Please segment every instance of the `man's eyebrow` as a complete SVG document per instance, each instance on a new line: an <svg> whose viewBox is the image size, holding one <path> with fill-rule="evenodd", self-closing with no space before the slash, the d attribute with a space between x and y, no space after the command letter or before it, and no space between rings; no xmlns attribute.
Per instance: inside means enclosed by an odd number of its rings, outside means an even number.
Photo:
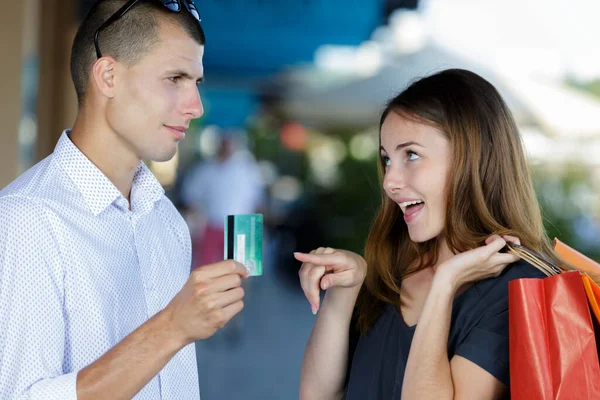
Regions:
<svg viewBox="0 0 600 400"><path fill-rule="evenodd" d="M197 81L195 82L204 82L204 76L199 77L201 78L196 79L190 75L190 74L185 71L181 70L170 70L166 72L169 75L175 75L183 77L184 79L195 80Z"/></svg>

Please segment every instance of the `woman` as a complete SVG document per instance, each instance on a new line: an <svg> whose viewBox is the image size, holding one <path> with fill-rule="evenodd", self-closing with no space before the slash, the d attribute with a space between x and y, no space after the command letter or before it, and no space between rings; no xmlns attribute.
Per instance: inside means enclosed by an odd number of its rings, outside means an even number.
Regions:
<svg viewBox="0 0 600 400"><path fill-rule="evenodd" d="M366 244L365 257L343 250L320 248L309 253L294 253L303 264L300 273L302 287L315 313L319 313L305 352L301 376L300 399L372 399L501 399L509 396L508 331L508 282L513 279L543 276L534 267L503 251L507 241L521 244L558 262L545 232L518 130L510 112L495 88L481 77L469 71L453 69L444 71L417 81L389 102L380 120L381 171L384 192L383 199ZM327 290L321 307L320 289Z"/></svg>

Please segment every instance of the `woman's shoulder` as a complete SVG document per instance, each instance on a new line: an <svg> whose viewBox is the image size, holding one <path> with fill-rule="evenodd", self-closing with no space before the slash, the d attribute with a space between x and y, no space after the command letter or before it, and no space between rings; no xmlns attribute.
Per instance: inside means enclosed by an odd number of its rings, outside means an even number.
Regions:
<svg viewBox="0 0 600 400"><path fill-rule="evenodd" d="M486 330L507 335L506 329L508 322L509 294L509 282L518 279L534 279L545 278L544 274L535 267L525 261L518 261L507 266L499 276L478 281L455 299L453 311L453 328L449 343L455 343L466 335L476 326L483 324Z"/></svg>
<svg viewBox="0 0 600 400"><path fill-rule="evenodd" d="M505 275L505 279L508 281L515 279L524 278L543 278L547 276L536 267L528 262L521 259L516 262L508 265L500 276Z"/></svg>
<svg viewBox="0 0 600 400"><path fill-rule="evenodd" d="M508 265L498 277L490 278L479 281L474 287L480 296L486 299L486 302L492 302L496 299L500 300L508 298L508 286L510 281L517 279L531 278L536 279L546 278L546 275L536 268L536 267L524 260L520 260Z"/></svg>

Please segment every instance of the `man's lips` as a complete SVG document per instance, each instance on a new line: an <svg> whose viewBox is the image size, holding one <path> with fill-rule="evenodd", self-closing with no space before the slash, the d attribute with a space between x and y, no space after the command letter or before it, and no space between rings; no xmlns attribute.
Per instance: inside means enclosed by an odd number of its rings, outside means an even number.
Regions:
<svg viewBox="0 0 600 400"><path fill-rule="evenodd" d="M187 128L182 126L173 126L163 125L167 128L172 132L176 139L177 140L183 140L185 137L185 132Z"/></svg>
<svg viewBox="0 0 600 400"><path fill-rule="evenodd" d="M171 129L175 130L186 133L184 132L189 128L182 126L174 126L164 125L167 127Z"/></svg>

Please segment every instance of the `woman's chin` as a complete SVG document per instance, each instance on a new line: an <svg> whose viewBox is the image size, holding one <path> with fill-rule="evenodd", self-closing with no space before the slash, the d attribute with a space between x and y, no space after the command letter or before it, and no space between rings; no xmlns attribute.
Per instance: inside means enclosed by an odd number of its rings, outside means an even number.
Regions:
<svg viewBox="0 0 600 400"><path fill-rule="evenodd" d="M408 230L409 236L411 240L412 241L416 243L423 243L435 238L439 236L441 232L432 232L431 230L427 231L415 229L411 229L409 228Z"/></svg>

